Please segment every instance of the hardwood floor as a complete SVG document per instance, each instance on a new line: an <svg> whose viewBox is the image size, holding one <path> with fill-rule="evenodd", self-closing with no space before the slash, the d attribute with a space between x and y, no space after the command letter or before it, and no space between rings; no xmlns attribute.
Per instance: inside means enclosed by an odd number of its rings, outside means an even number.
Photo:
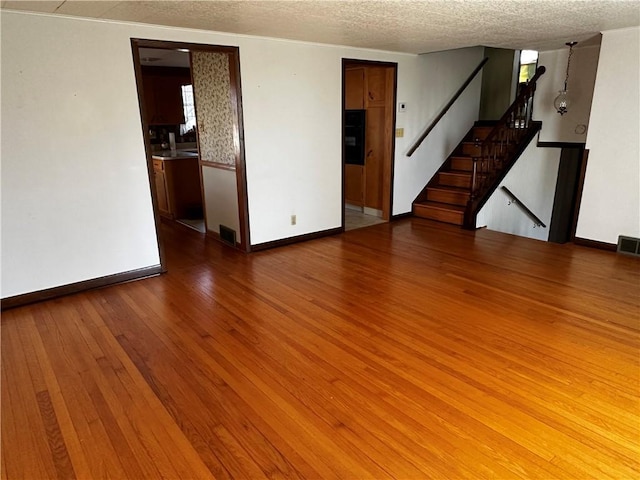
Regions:
<svg viewBox="0 0 640 480"><path fill-rule="evenodd" d="M180 227L163 226L170 273L162 276L6 311L2 317L2 478L342 478L639 478L639 397L640 263L637 259L578 246L549 244L487 231L468 232L420 219L408 219L246 256Z"/></svg>

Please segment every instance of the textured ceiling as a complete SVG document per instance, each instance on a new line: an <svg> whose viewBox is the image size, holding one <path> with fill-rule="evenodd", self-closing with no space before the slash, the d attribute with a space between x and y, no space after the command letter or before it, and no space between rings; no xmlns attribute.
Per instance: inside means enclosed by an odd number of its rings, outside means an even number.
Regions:
<svg viewBox="0 0 640 480"><path fill-rule="evenodd" d="M156 1L99 1L1 1L2 9L37 11L57 14L108 19L290 39L412 53L423 53L479 45L502 48L544 50L563 48L566 41L588 39L602 31L640 25L640 0L382 0L331 0L314 0Z"/></svg>

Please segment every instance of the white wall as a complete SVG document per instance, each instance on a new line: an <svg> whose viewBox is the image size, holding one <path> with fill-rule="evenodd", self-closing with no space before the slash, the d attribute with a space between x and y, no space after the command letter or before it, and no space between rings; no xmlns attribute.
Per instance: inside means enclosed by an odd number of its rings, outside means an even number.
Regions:
<svg viewBox="0 0 640 480"><path fill-rule="evenodd" d="M591 112L591 122L586 145L589 155L576 235L582 238L609 243L617 243L617 235L640 237L640 27L603 32L599 63Z"/></svg>
<svg viewBox="0 0 640 480"><path fill-rule="evenodd" d="M522 155L478 214L476 226L480 227L485 225L488 229L540 240L548 240L554 198L561 151L561 148L537 148L535 138L525 150ZM509 205L509 196L500 188L505 185L525 205L546 224L547 228L535 227L533 222L516 204Z"/></svg>
<svg viewBox="0 0 640 480"><path fill-rule="evenodd" d="M407 157L406 153L423 131L440 112L483 58L483 48L479 47L421 55L418 63L408 66L413 69L409 78L419 79L408 84L399 81L398 102L407 102L407 112L397 114L396 127L404 127L404 138L396 138L396 155L395 160L393 214L399 214L411 211L411 203L473 125L478 118L482 77L481 72L474 80L426 139L417 151L411 157Z"/></svg>
<svg viewBox="0 0 640 480"><path fill-rule="evenodd" d="M465 98L464 115L454 110L411 160L404 156L410 142L436 113L481 58L482 48L419 56L173 28L2 11L2 268L2 298L158 264L158 256L133 67L130 38L140 38L239 46L240 51L251 244L255 244L337 227L341 224L341 58L352 58L398 62L398 100L407 102L410 111L398 115L398 126L405 128L405 138L397 141L393 213L409 212L411 202L469 125L459 125L477 111L480 83ZM290 226L290 214L297 214L297 226Z"/></svg>
<svg viewBox="0 0 640 480"><path fill-rule="evenodd" d="M230 228L236 231L236 240L239 244L241 240L240 224L239 221L236 176L236 171L204 166L202 168L202 175L204 194L204 199L207 227L208 230L219 234L219 225L221 224Z"/></svg>
<svg viewBox="0 0 640 480"><path fill-rule="evenodd" d="M538 64L546 67L546 72L540 79L537 86L534 101L533 118L542 122L542 129L539 136L539 142L554 142L585 143L587 136L587 131L579 126L588 127L592 100L600 49L600 45L582 47L578 44L574 49L571 61L570 73L568 85L568 93L571 103L567 113L561 116L555 109L553 103L559 92L563 87L566 74L567 59L569 51L568 47L559 50L539 52Z"/></svg>
<svg viewBox="0 0 640 480"><path fill-rule="evenodd" d="M2 12L2 177L2 296L6 297L158 264L159 260L131 54L124 28L89 22L63 20L57 21L44 17Z"/></svg>

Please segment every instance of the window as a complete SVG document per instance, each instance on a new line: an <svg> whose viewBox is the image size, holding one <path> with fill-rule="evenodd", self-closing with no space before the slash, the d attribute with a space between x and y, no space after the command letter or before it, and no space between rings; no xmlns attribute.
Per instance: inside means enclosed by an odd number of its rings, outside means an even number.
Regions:
<svg viewBox="0 0 640 480"><path fill-rule="evenodd" d="M195 129L196 124L195 105L194 106L193 85L184 85L181 87L182 91L182 100L184 112L185 122L184 124L180 125L180 134L183 135L191 130Z"/></svg>
<svg viewBox="0 0 640 480"><path fill-rule="evenodd" d="M519 83L526 83L534 76L537 64L538 58L538 52L530 50L521 50L520 61Z"/></svg>

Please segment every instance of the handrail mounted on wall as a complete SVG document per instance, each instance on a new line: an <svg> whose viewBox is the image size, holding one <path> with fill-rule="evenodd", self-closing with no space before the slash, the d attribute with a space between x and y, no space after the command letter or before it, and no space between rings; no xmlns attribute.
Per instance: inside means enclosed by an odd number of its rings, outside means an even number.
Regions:
<svg viewBox="0 0 640 480"><path fill-rule="evenodd" d="M414 144L408 151L407 156L410 157L415 152L430 133L444 116L451 107L457 100L490 58L485 57L474 70L463 84L453 96L451 99L438 115L425 130Z"/></svg>

